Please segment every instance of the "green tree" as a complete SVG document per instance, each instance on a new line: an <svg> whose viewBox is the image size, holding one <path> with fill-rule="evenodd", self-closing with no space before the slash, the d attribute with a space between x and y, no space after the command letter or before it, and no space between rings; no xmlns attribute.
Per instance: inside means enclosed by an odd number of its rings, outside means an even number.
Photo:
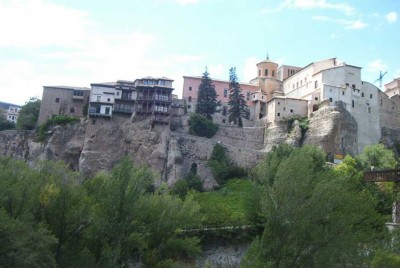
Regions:
<svg viewBox="0 0 400 268"><path fill-rule="evenodd" d="M217 99L218 96L216 92L215 87L212 83L212 81L207 70L203 74L200 85L199 85L197 101L195 113L205 116L207 119L212 120L212 115L216 112L218 112L218 108L221 104Z"/></svg>
<svg viewBox="0 0 400 268"><path fill-rule="evenodd" d="M247 118L249 113L245 99L240 87L236 73L236 68L231 67L229 71L229 82L230 80L229 89L229 103L228 101L229 108L228 112L229 116L229 121L232 122L240 127L243 127L243 122L242 118Z"/></svg>
<svg viewBox="0 0 400 268"><path fill-rule="evenodd" d="M0 114L0 131L4 130L15 129L15 125L14 123L7 120L3 117L1 113Z"/></svg>
<svg viewBox="0 0 400 268"><path fill-rule="evenodd" d="M373 249L379 235L385 231L382 217L374 209L374 203L369 197L354 190L354 187L349 187L349 181L340 177L325 166L325 157L322 151L313 147L308 146L298 149L294 149L287 157L283 157L278 161L269 158L269 162L277 169L271 174L266 171L258 170L259 174L267 174L264 178L257 178L258 181L268 180L263 183L265 194L262 200L262 211L265 221L264 232L260 237L256 238L242 263L244 267L323 267L356 266L364 263L369 251ZM279 157L283 154L279 154L277 149L273 155ZM288 153L287 149L280 152Z"/></svg>
<svg viewBox="0 0 400 268"><path fill-rule="evenodd" d="M382 144L375 144L366 146L361 154L357 158L359 161L363 170L370 170L372 166L376 170L393 169L397 166L397 162L393 151L387 148Z"/></svg>
<svg viewBox="0 0 400 268"><path fill-rule="evenodd" d="M36 98L32 98L22 106L17 120L17 128L21 130L31 130L35 128L38 118L40 109L41 101L41 100Z"/></svg>
<svg viewBox="0 0 400 268"><path fill-rule="evenodd" d="M212 120L207 119L205 116L198 114L194 113L196 114L191 114L188 122L189 128L189 133L197 136L209 138L213 137L218 130L219 129L218 125L213 123Z"/></svg>

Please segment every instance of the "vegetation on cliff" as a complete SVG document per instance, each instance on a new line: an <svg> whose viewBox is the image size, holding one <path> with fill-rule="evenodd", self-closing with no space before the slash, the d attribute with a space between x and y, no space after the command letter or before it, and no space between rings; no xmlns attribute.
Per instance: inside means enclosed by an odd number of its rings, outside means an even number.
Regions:
<svg viewBox="0 0 400 268"><path fill-rule="evenodd" d="M213 137L218 130L218 125L212 122L213 121L208 119L204 116L199 114L194 113L192 114L191 114L188 122L189 128L189 133L197 136L209 138Z"/></svg>
<svg viewBox="0 0 400 268"><path fill-rule="evenodd" d="M18 116L16 127L21 130L30 130L34 129L36 125L38 120L41 102L41 100L36 98L32 98L22 106Z"/></svg>
<svg viewBox="0 0 400 268"><path fill-rule="evenodd" d="M181 260L189 261L201 253L201 242L216 238L234 241L245 239L254 240L243 262L243 267L326 267L371 265L379 268L383 263L399 264L399 230L389 235L384 224L391 217L388 208L396 195L396 188L364 183L362 175L363 168L374 163L378 169L387 167L387 163L393 163L389 150L375 146L356 158L346 157L342 164L333 169L326 167L324 153L315 147L306 146L298 149L283 145L273 149L259 165L250 171L250 178L235 179L229 175L221 188L213 192L202 192L196 174L191 174L183 187L172 189L163 184L155 191L153 186L154 174L150 169L137 167L126 157L109 173L100 173L91 179L84 179L80 173L70 171L61 163L43 162L32 168L20 161L0 158L0 267L120 267L139 262L145 267L176 267ZM229 170L223 146L218 144L210 162L224 174ZM384 163L373 162L376 156L388 156Z"/></svg>

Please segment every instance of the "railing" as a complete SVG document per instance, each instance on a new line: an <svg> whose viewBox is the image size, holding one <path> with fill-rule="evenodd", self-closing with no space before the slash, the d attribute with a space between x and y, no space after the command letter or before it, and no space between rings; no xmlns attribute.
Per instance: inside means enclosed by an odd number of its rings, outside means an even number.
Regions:
<svg viewBox="0 0 400 268"><path fill-rule="evenodd" d="M133 113L134 111L134 109L132 108L127 108L117 107L115 105L113 110L114 112L125 113Z"/></svg>
<svg viewBox="0 0 400 268"><path fill-rule="evenodd" d="M398 169L394 169L396 170L388 170L376 171L372 171L364 172L364 181L369 182L400 182L400 170Z"/></svg>

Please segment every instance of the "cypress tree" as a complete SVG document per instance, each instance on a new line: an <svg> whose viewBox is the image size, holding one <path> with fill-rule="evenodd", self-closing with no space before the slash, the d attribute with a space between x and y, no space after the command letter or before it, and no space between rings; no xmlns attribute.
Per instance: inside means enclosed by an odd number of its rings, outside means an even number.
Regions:
<svg viewBox="0 0 400 268"><path fill-rule="evenodd" d="M231 67L229 71L229 82L230 80L229 89L229 103L228 101L229 108L228 112L229 116L229 121L232 122L240 127L243 127L243 123L242 118L247 118L249 113L245 99L240 87L236 73L236 68Z"/></svg>
<svg viewBox="0 0 400 268"><path fill-rule="evenodd" d="M217 96L216 92L215 87L212 83L212 81L209 76L209 74L206 68L206 70L203 74L201 82L199 86L197 102L195 113L200 114L206 117L207 119L212 120L212 115L216 112L218 112L218 108L220 105L220 101L217 101L218 94Z"/></svg>

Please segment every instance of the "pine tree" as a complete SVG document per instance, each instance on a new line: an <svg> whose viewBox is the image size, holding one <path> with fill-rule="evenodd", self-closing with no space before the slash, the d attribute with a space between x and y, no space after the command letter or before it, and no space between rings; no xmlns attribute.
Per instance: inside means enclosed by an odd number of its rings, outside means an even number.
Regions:
<svg viewBox="0 0 400 268"><path fill-rule="evenodd" d="M197 102L196 108L195 112L202 115L206 117L207 119L212 120L212 115L216 112L218 112L218 108L220 105L220 101L217 101L218 94L217 96L216 92L215 87L212 83L212 81L209 76L209 74L206 68L206 70L203 74L201 82L199 86Z"/></svg>
<svg viewBox="0 0 400 268"><path fill-rule="evenodd" d="M243 123L242 118L248 117L249 112L247 106L244 96L241 91L241 90L236 73L236 68L232 67L229 72L229 82L230 80L229 89L229 103L228 101L229 108L228 112L229 116L229 121L232 122L240 127L243 127Z"/></svg>

